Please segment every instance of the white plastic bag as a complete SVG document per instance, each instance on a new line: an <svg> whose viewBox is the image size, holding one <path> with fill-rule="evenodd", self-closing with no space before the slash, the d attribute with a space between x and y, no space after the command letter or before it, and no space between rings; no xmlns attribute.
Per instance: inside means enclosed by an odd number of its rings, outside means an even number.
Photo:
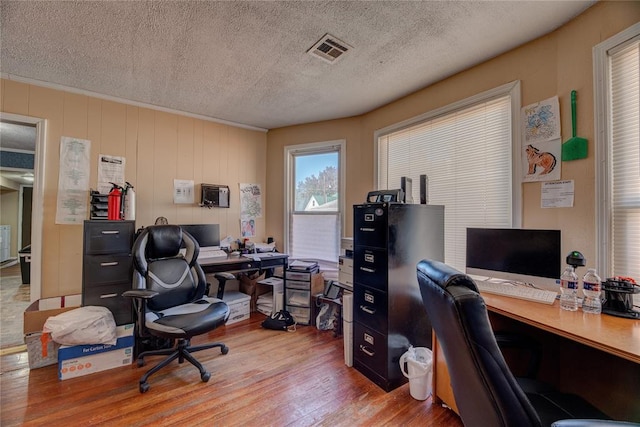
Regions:
<svg viewBox="0 0 640 427"><path fill-rule="evenodd" d="M103 344L115 345L117 340L115 320L112 313L108 308L99 306L84 306L48 318L45 323L43 329L43 333L50 333L53 340L62 345Z"/></svg>

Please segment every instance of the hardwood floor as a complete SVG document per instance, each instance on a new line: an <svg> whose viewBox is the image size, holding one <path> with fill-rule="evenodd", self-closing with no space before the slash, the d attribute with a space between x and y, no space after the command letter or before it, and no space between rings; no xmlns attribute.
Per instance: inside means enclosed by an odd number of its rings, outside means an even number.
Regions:
<svg viewBox="0 0 640 427"><path fill-rule="evenodd" d="M253 313L250 320L223 327L194 342L222 340L230 347L230 353L222 356L217 348L196 353L196 358L203 362L212 375L208 383L201 382L199 373L192 365L173 363L149 378L151 389L143 395L138 392L138 379L160 358L150 358L145 368L138 368L136 364L63 381L58 380L55 365L29 371L26 353L1 356L1 382L0 423L3 427L23 425L71 426L80 425L141 426L145 425L288 426L360 426L409 425L462 427L462 422L452 411L432 404L432 400L418 401L410 396L408 383L387 394L354 369L344 365L342 339L333 337L331 331L319 331L314 327L302 326L295 332L272 331L261 328L262 315Z"/></svg>

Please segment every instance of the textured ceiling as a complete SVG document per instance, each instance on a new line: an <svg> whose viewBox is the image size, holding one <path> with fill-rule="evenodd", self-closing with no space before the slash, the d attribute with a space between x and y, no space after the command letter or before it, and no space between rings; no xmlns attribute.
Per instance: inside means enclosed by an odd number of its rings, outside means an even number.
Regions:
<svg viewBox="0 0 640 427"><path fill-rule="evenodd" d="M44 82L181 111L248 126L266 129L362 114L554 30L592 5L593 1L201 1L1 1L1 44L0 69L3 77ZM327 32L354 47L333 66L306 53Z"/></svg>

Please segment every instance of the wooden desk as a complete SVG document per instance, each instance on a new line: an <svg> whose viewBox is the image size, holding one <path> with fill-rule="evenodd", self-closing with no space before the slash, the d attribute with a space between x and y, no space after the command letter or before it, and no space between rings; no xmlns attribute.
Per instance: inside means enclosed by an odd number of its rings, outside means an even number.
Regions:
<svg viewBox="0 0 640 427"><path fill-rule="evenodd" d="M489 294L483 294L494 329L512 328L535 333L542 341L544 350L542 379L553 383L558 389L579 394L614 418L638 421L640 414L640 320L622 318L604 314L598 315L585 314L580 310L573 312L561 310L557 301L550 305L531 302ZM435 400L444 403L458 413L450 383L450 379L442 351L434 337L434 370L433 387ZM557 367L561 364L573 366L574 372L560 372Z"/></svg>
<svg viewBox="0 0 640 427"><path fill-rule="evenodd" d="M288 262L288 254L273 252L268 253L246 254L248 255L234 256L229 255L225 258L211 258L198 261L204 272L208 274L222 272L235 273L258 270L262 271L279 267L286 269Z"/></svg>

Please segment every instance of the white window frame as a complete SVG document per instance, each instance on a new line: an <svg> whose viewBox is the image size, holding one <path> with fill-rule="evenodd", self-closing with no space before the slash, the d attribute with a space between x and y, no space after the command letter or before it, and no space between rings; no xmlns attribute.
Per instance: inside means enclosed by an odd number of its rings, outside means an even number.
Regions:
<svg viewBox="0 0 640 427"><path fill-rule="evenodd" d="M522 225L522 155L520 110L521 106L520 81L514 81L439 108L409 119L378 130L374 134L374 153L375 159L374 182L378 183L380 160L378 154L380 138L388 134L408 128L434 118L450 114L463 109L504 96L510 96L511 122L511 221L510 227L519 229Z"/></svg>
<svg viewBox="0 0 640 427"><path fill-rule="evenodd" d="M344 234L345 190L346 186L345 179L346 174L345 169L346 161L345 156L346 140L342 139L340 140L334 140L293 145L284 147L284 161L285 169L284 192L285 197L284 204L284 249L286 253L290 253L289 243L290 241L290 215L294 212L295 204L295 177L294 175L295 163L294 155L298 154L318 154L330 152L338 152L338 177L339 181L338 210L337 215L340 222L340 227L338 241ZM321 212L324 214L329 214L332 212Z"/></svg>
<svg viewBox="0 0 640 427"><path fill-rule="evenodd" d="M597 228L596 239L596 264L602 278L613 276L611 269L612 260L610 254L611 233L610 166L609 154L611 133L610 124L610 112L609 62L608 51L626 43L640 36L640 22L593 47L594 101L594 141L597 148L596 153L596 224Z"/></svg>

